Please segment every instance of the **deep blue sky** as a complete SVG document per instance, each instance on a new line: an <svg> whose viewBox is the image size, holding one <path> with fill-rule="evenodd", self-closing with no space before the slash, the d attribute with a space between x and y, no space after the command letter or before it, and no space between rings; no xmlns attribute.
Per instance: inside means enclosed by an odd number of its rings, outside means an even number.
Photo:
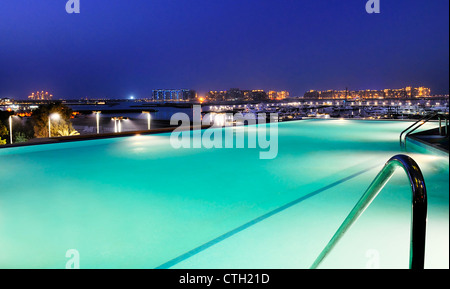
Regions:
<svg viewBox="0 0 450 289"><path fill-rule="evenodd" d="M293 96L302 95L308 89L367 89L400 88L410 85L431 87L433 93L449 93L449 0L381 0L381 14L367 14L365 8L366 0L81 0L81 13L68 15L65 10L66 0L0 0L0 97L26 98L32 91L45 90L52 91L57 98L104 97L149 97L153 88L191 88L203 93L209 90L223 90L231 88L289 90Z"/></svg>

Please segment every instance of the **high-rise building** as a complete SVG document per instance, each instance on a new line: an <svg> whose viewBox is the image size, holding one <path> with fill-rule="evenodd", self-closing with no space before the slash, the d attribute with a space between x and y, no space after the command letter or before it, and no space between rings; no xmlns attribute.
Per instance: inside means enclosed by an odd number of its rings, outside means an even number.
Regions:
<svg viewBox="0 0 450 289"><path fill-rule="evenodd" d="M249 101L250 100L255 101L260 101L267 100L268 98L267 93L263 90L252 90L250 94L249 93L250 97Z"/></svg>
<svg viewBox="0 0 450 289"><path fill-rule="evenodd" d="M414 88L412 87L407 87L406 90L409 98L425 97L430 96L431 92L431 89L423 87Z"/></svg>
<svg viewBox="0 0 450 289"><path fill-rule="evenodd" d="M277 93L277 100L282 100L288 98L289 98L290 94L288 91L281 91Z"/></svg>
<svg viewBox="0 0 450 289"><path fill-rule="evenodd" d="M277 97L277 92L272 90L271 89L268 93L268 96L270 100L275 100Z"/></svg>
<svg viewBox="0 0 450 289"><path fill-rule="evenodd" d="M168 102L177 101L185 101L194 100L196 97L196 93L194 90L180 89L159 89L157 90L153 90L152 97L153 95L153 100L158 101Z"/></svg>
<svg viewBox="0 0 450 289"><path fill-rule="evenodd" d="M207 98L211 101L253 101L268 100L268 94L263 90L241 90L238 88L233 88L227 91L211 91L207 93Z"/></svg>
<svg viewBox="0 0 450 289"><path fill-rule="evenodd" d="M39 91L35 92L34 94L34 92L30 95L28 97L29 100L52 100L53 96L52 94L49 94L49 92Z"/></svg>
<svg viewBox="0 0 450 289"><path fill-rule="evenodd" d="M270 90L267 94L270 100L282 100L288 98L290 94L288 91L281 91L277 92L277 91Z"/></svg>
<svg viewBox="0 0 450 289"><path fill-rule="evenodd" d="M208 99L212 101L223 101L227 100L227 91L209 91L206 96L207 96Z"/></svg>

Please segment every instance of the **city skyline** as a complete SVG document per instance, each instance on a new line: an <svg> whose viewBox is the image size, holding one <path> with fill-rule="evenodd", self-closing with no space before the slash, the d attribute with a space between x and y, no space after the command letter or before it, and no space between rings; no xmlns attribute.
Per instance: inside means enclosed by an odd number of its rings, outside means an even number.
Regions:
<svg viewBox="0 0 450 289"><path fill-rule="evenodd" d="M430 87L434 94L448 94L449 85L448 52L449 48L448 1L438 0L430 3L417 0L407 1L382 1L381 14L368 14L365 10L365 1L317 1L313 3L302 1L247 0L205 1L173 1L157 0L149 2L109 1L83 1L80 14L66 14L64 7L65 3L57 4L44 1L4 0L0 10L0 52L0 96L24 100L32 92L38 90L52 91L54 98L110 98L149 97L154 89L169 87L195 89L201 96L212 90L226 90L232 87L281 91L289 91L291 96L301 96L308 90L380 89L412 86Z"/></svg>
<svg viewBox="0 0 450 289"><path fill-rule="evenodd" d="M27 100L38 101L81 100L126 100L147 101L151 100L161 102L188 102L221 101L226 101L230 102L235 101L279 101L287 99L384 99L411 99L437 97L448 97L448 94L444 95L440 95L434 94L430 88L424 87L419 87L410 86L401 88L386 88L378 90L364 89L352 90L347 87L345 90L338 89L318 90L310 90L299 96L292 96L290 92L285 90L279 91L273 90L232 88L225 90L211 90L204 94L199 95L197 91L193 89L154 89L149 97L138 97L132 96L125 98L108 98L98 97L66 98L54 97L52 93L41 91L37 91L28 96ZM22 101L25 99L3 98L0 99L5 101L14 100Z"/></svg>

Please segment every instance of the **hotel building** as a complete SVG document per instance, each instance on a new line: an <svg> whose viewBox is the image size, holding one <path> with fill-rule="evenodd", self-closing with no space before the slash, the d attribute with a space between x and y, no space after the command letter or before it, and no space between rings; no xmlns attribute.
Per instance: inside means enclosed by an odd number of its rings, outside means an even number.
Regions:
<svg viewBox="0 0 450 289"><path fill-rule="evenodd" d="M192 100L196 98L196 93L194 90L180 89L159 89L157 90L153 90L152 96L155 101L171 102L174 101L187 101Z"/></svg>
<svg viewBox="0 0 450 289"><path fill-rule="evenodd" d="M359 90L355 91L343 90L331 90L321 91L311 90L305 93L304 96L305 99L393 99L397 98L399 99L412 98L431 97L431 88L421 87L416 88L412 87L405 87L407 88L397 89L371 90Z"/></svg>

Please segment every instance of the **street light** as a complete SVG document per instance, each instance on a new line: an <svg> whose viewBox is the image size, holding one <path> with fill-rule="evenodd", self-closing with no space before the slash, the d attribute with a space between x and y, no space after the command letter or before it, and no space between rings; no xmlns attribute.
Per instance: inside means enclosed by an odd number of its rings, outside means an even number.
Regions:
<svg viewBox="0 0 450 289"><path fill-rule="evenodd" d="M97 130L97 134L99 134L99 122L101 111L95 111L92 113L96 114Z"/></svg>
<svg viewBox="0 0 450 289"><path fill-rule="evenodd" d="M151 128L151 113L148 111L143 111L144 114L147 114L148 126L148 130L152 129Z"/></svg>
<svg viewBox="0 0 450 289"><path fill-rule="evenodd" d="M49 130L48 129L49 135L49 139L51 136L51 122L52 118L54 120L58 120L60 119L60 115L58 113L54 113L50 115L49 116L49 121L48 125L49 124L48 128Z"/></svg>
<svg viewBox="0 0 450 289"><path fill-rule="evenodd" d="M10 131L9 129L10 133L10 144L13 144L13 140L12 125L12 117L14 116L10 115L9 117L9 121Z"/></svg>
<svg viewBox="0 0 450 289"><path fill-rule="evenodd" d="M119 122L125 118L121 117L113 117L112 120L114 121L115 129L115 133L121 132L121 122Z"/></svg>
<svg viewBox="0 0 450 289"><path fill-rule="evenodd" d="M115 117L114 117L110 119L114 121L114 132L117 133L117 123L116 122L117 118Z"/></svg>

